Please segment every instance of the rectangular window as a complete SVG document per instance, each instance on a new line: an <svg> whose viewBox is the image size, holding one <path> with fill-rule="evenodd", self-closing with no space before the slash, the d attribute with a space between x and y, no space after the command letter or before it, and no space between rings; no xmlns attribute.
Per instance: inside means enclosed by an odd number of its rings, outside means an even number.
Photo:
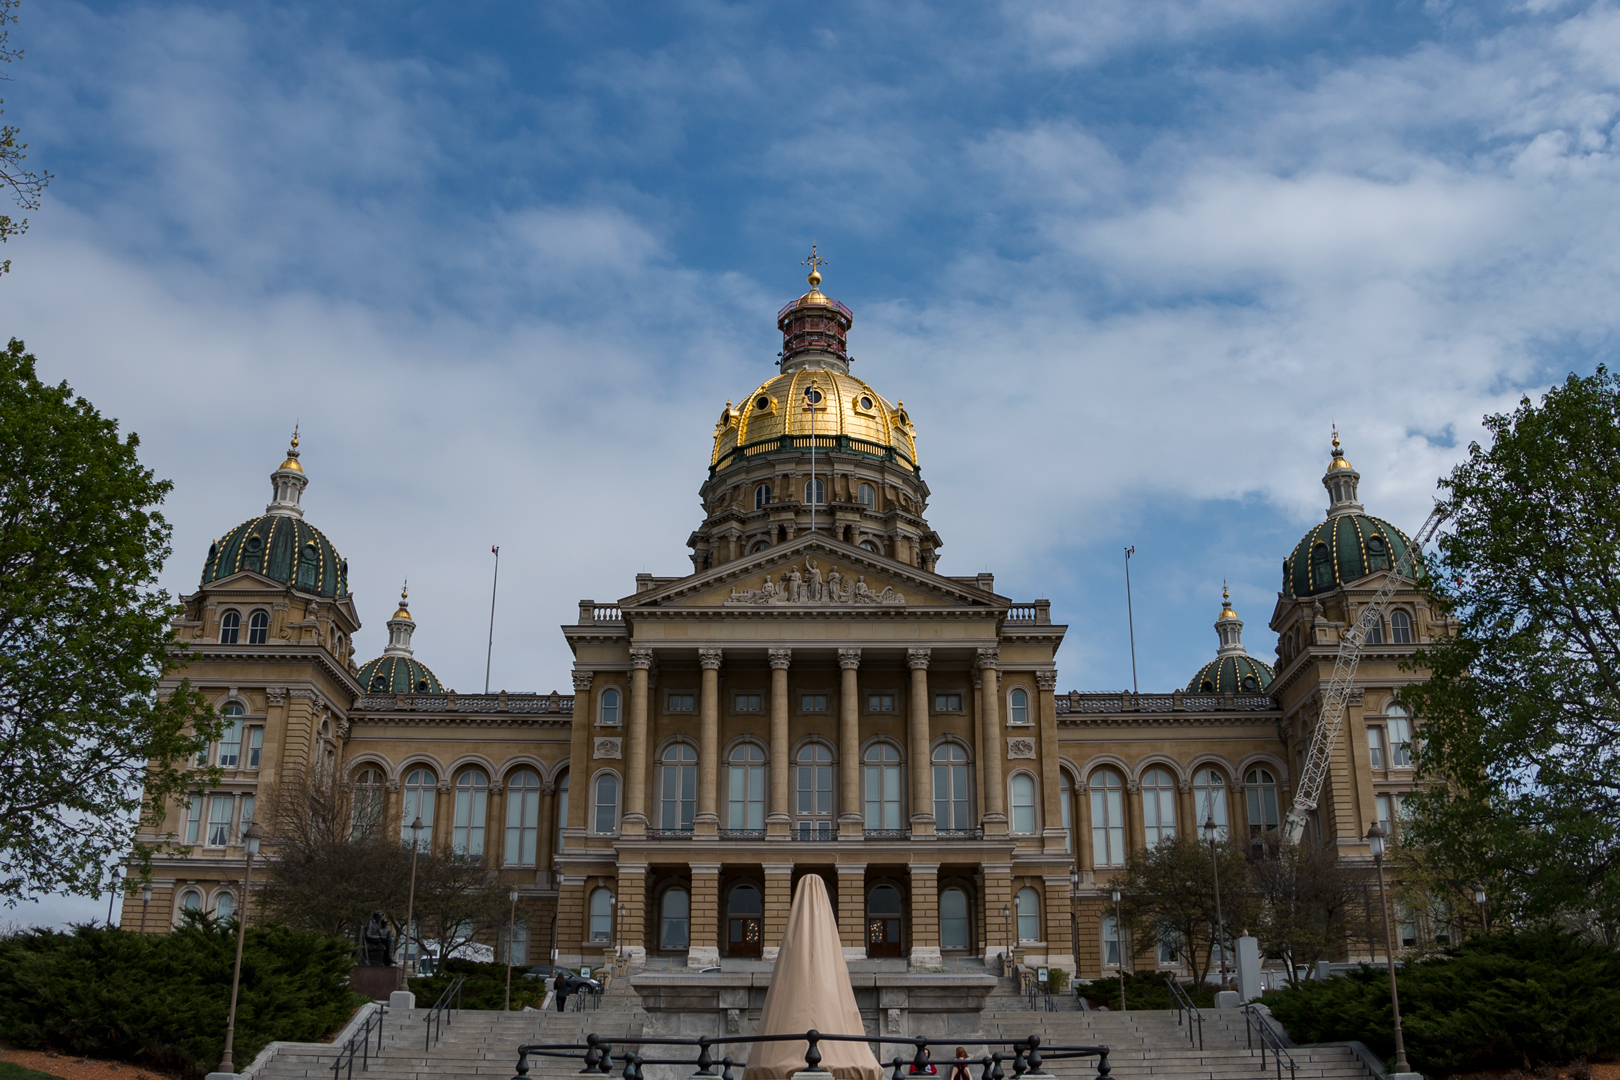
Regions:
<svg viewBox="0 0 1620 1080"><path fill-rule="evenodd" d="M868 695L867 708L868 713L893 713L897 712L896 697L895 693L872 693Z"/></svg>
<svg viewBox="0 0 1620 1080"><path fill-rule="evenodd" d="M222 848L227 846L231 838L231 822L234 798L228 794L210 797L207 838L205 846Z"/></svg>
<svg viewBox="0 0 1620 1080"><path fill-rule="evenodd" d="M1390 795L1377 795L1375 801L1378 824L1386 836L1390 835L1392 822L1390 811Z"/></svg>
<svg viewBox="0 0 1620 1080"><path fill-rule="evenodd" d="M252 795L246 795L242 797L238 825L238 837L242 836L252 823L255 809L256 797Z"/></svg>
<svg viewBox="0 0 1620 1080"><path fill-rule="evenodd" d="M963 711L962 697L961 693L935 693L934 698L934 713L959 713Z"/></svg>
<svg viewBox="0 0 1620 1080"><path fill-rule="evenodd" d="M1104 958L1103 962L1105 966L1116 967L1120 966L1121 954L1118 926L1114 916L1110 915L1104 918L1102 924L1102 933Z"/></svg>
<svg viewBox="0 0 1620 1080"><path fill-rule="evenodd" d="M672 693L667 696L666 703L666 711L670 713L691 713L695 711L695 695L688 693Z"/></svg>
<svg viewBox="0 0 1620 1080"><path fill-rule="evenodd" d="M1367 729L1370 765L1374 769L1385 769L1385 759L1383 747L1382 729L1370 725Z"/></svg>
<svg viewBox="0 0 1620 1080"><path fill-rule="evenodd" d="M1161 935L1158 945L1158 963L1162 966L1171 966L1179 964L1178 938L1174 931L1165 930Z"/></svg>
<svg viewBox="0 0 1620 1080"><path fill-rule="evenodd" d="M225 725L221 732L217 754L217 764L222 768L235 768L239 767L242 736L242 728L239 720L227 715Z"/></svg>
<svg viewBox="0 0 1620 1080"><path fill-rule="evenodd" d="M193 794L186 811L185 844L196 844L199 840L203 802L203 797L199 794Z"/></svg>
<svg viewBox="0 0 1620 1080"><path fill-rule="evenodd" d="M828 713L830 696L825 693L806 693L801 695L800 706L800 713Z"/></svg>
<svg viewBox="0 0 1620 1080"><path fill-rule="evenodd" d="M1396 768L1411 768L1413 764L1411 754L1411 724L1409 719L1403 716L1390 715L1388 725L1392 766Z"/></svg>
<svg viewBox="0 0 1620 1080"><path fill-rule="evenodd" d="M761 694L741 693L735 695L734 700L733 711L737 713L759 713L763 711L763 698Z"/></svg>

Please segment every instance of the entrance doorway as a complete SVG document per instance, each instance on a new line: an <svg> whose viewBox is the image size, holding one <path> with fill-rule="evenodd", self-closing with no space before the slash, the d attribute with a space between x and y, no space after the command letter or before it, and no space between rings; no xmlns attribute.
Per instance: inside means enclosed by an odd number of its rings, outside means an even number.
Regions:
<svg viewBox="0 0 1620 1080"><path fill-rule="evenodd" d="M889 885L878 885L871 890L868 896L867 915L868 939L867 951L870 957L898 957L903 955L902 924L902 902L899 890Z"/></svg>
<svg viewBox="0 0 1620 1080"><path fill-rule="evenodd" d="M760 957L762 953L762 898L758 889L750 884L739 884L731 889L728 899L728 955L732 957Z"/></svg>

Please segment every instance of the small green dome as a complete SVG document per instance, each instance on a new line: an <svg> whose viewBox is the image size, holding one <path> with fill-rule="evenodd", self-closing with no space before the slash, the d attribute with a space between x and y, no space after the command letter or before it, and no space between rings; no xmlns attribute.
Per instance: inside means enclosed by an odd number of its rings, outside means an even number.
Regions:
<svg viewBox="0 0 1620 1080"><path fill-rule="evenodd" d="M1327 519L1306 534L1283 564L1283 596L1304 597L1329 591L1379 571L1392 569L1413 545L1405 534L1381 519L1360 513L1341 513ZM1421 552L1413 550L1414 570L1423 567Z"/></svg>
<svg viewBox="0 0 1620 1080"><path fill-rule="evenodd" d="M1200 669L1185 688L1188 693L1265 693L1275 677L1272 669L1267 665L1246 655L1228 655L1210 662Z"/></svg>
<svg viewBox="0 0 1620 1080"><path fill-rule="evenodd" d="M427 666L410 657L384 655L368 662L359 669L358 680L365 692L380 694L445 693L445 688Z"/></svg>
<svg viewBox="0 0 1620 1080"><path fill-rule="evenodd" d="M322 532L299 518L282 514L268 514L244 522L211 545L202 576L203 585L249 570L289 585L297 590L331 598L348 596L347 564Z"/></svg>

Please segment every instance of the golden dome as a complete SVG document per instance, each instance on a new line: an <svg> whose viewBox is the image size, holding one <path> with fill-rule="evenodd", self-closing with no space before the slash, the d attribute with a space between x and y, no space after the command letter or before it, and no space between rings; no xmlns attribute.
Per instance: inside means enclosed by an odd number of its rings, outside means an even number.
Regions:
<svg viewBox="0 0 1620 1080"><path fill-rule="evenodd" d="M391 618L398 619L413 620L408 610L408 580L402 587L399 609L394 614Z"/></svg>
<svg viewBox="0 0 1620 1080"><path fill-rule="evenodd" d="M1223 606L1217 620L1237 619L1238 617L1230 602L1229 593L1227 587L1223 585L1223 594L1222 598Z"/></svg>
<svg viewBox="0 0 1620 1080"><path fill-rule="evenodd" d="M827 368L803 368L766 380L735 409L728 404L716 426L711 466L723 467L740 447L743 456L778 448L777 440L784 435L811 435L811 412L805 398L813 388L823 396L815 410L814 432L820 449L829 449L819 436L848 436L852 451L886 456L890 449L904 465L914 467L918 464L914 429L902 402L891 405L861 379Z"/></svg>

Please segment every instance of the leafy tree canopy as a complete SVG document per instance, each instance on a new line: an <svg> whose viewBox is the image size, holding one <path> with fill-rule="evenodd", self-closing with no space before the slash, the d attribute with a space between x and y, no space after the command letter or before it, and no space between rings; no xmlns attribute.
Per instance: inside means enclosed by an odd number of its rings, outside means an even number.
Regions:
<svg viewBox="0 0 1620 1080"><path fill-rule="evenodd" d="M46 386L35 375L35 358L14 338L0 355L0 576L0 896L8 906L43 891L100 892L114 861L129 852L139 812L159 812L164 799L183 794L198 778L191 766L199 750L217 734L218 722L187 682L161 695L160 681L172 663L169 621L175 610L153 586L169 548L170 526L155 509L172 486L139 464L136 435L120 439L116 425L65 385ZM150 860L152 845L134 845L136 860Z"/></svg>
<svg viewBox="0 0 1620 1080"><path fill-rule="evenodd" d="M26 211L38 209L43 190L52 178L51 174L41 171L31 171L25 168L27 143L19 141L20 130L12 125L0 125L0 188L8 189L17 205ZM23 50L11 47L9 40L9 27L17 22L16 10L20 5L20 0L0 0L0 64L9 64L23 55ZM0 214L0 243L25 232L28 226L27 218L15 220L8 215ZM9 259L0 262L0 275L10 270L10 263ZM9 80L9 76L0 75L0 79Z"/></svg>
<svg viewBox="0 0 1620 1080"><path fill-rule="evenodd" d="M1591 377L1571 376L1537 404L1526 398L1513 413L1487 417L1492 446L1471 445L1468 458L1440 483L1452 527L1427 586L1433 602L1455 614L1460 632L1420 651L1412 663L1433 673L1428 681L1404 693L1425 721L1417 758L1421 778L1438 781L1418 796L1410 841L1443 853L1449 865L1469 867L1480 878L1505 882L1504 902L1521 918L1581 919L1613 938L1620 927L1620 379L1601 366Z"/></svg>

